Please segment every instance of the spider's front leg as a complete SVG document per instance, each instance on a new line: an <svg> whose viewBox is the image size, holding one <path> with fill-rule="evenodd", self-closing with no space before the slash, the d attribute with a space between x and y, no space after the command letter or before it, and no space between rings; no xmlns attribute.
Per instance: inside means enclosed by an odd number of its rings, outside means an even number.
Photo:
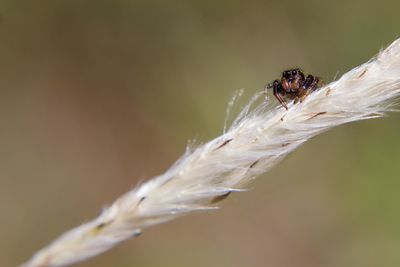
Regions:
<svg viewBox="0 0 400 267"><path fill-rule="evenodd" d="M288 110L288 108L284 99L285 93L284 89L282 87L281 83L277 80L275 80L272 85L273 89L273 93L274 95L283 107L287 110Z"/></svg>
<svg viewBox="0 0 400 267"><path fill-rule="evenodd" d="M273 87L273 83L268 83L270 84L266 84L264 87L264 96L267 101L268 98L267 93L268 89L274 88Z"/></svg>

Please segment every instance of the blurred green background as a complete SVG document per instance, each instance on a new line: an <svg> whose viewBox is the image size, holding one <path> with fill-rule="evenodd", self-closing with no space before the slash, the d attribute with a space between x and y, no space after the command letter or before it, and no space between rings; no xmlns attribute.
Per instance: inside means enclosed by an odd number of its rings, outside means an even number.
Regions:
<svg viewBox="0 0 400 267"><path fill-rule="evenodd" d="M280 74L282 69L298 66L329 81L353 67L366 61L400 34L399 1L206 1L53 1L21 1L9 0L0 2L0 203L1 214L0 267L16 266L29 258L33 253L65 231L96 216L100 209L141 181L163 172L184 150L187 140L194 138L204 141L221 134L227 103L236 89L247 88L239 105ZM221 211L193 215L149 229L139 238L124 243L113 250L77 266L87 267L120 266L185 266L196 267L209 266L334 267L400 266L400 176L399 113L385 118L342 126L313 139L289 156L278 166L252 184L250 192L234 195L223 203Z"/></svg>

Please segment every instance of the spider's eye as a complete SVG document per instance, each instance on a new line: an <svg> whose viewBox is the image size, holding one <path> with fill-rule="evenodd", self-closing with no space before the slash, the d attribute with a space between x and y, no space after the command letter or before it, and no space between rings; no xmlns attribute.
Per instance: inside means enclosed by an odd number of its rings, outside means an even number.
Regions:
<svg viewBox="0 0 400 267"><path fill-rule="evenodd" d="M294 69L292 72L293 75L296 75L297 73L296 69L295 71Z"/></svg>

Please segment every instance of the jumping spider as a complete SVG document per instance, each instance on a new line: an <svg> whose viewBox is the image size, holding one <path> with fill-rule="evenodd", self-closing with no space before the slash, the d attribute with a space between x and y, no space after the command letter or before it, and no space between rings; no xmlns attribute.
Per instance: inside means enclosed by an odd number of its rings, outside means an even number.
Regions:
<svg viewBox="0 0 400 267"><path fill-rule="evenodd" d="M288 110L288 108L286 104L285 97L291 99L295 99L295 103L303 101L305 97L318 88L319 78L309 75L305 78L303 72L299 68L288 70L282 72L282 76L280 80L275 80L273 83L265 85L264 92L266 95L267 89L273 89L273 94L285 109Z"/></svg>

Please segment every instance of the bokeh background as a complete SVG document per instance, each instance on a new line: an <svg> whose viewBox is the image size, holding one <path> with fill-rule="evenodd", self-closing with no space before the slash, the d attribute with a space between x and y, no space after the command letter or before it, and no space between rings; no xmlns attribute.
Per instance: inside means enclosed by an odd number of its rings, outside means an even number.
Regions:
<svg viewBox="0 0 400 267"><path fill-rule="evenodd" d="M131 0L95 1L28 1L0 0L0 267L16 266L29 258L32 254L65 231L96 216L100 209L137 184L166 170L183 151L188 140L194 138L205 141L221 134L228 100L238 88L247 88L238 106L243 105L250 96L279 75L282 69L298 66L329 81L353 67L364 62L400 35L399 1L318 1L314 0L296 1L160 1ZM78 265L83 267L128 266L181 266L200 267L204 266L339 267L400 266L400 176L400 114L391 114L387 118L360 122L339 127L313 139L290 155L278 166L251 185L249 192L234 195L224 202L220 211L189 216L147 230L140 238L131 240L100 256Z"/></svg>

